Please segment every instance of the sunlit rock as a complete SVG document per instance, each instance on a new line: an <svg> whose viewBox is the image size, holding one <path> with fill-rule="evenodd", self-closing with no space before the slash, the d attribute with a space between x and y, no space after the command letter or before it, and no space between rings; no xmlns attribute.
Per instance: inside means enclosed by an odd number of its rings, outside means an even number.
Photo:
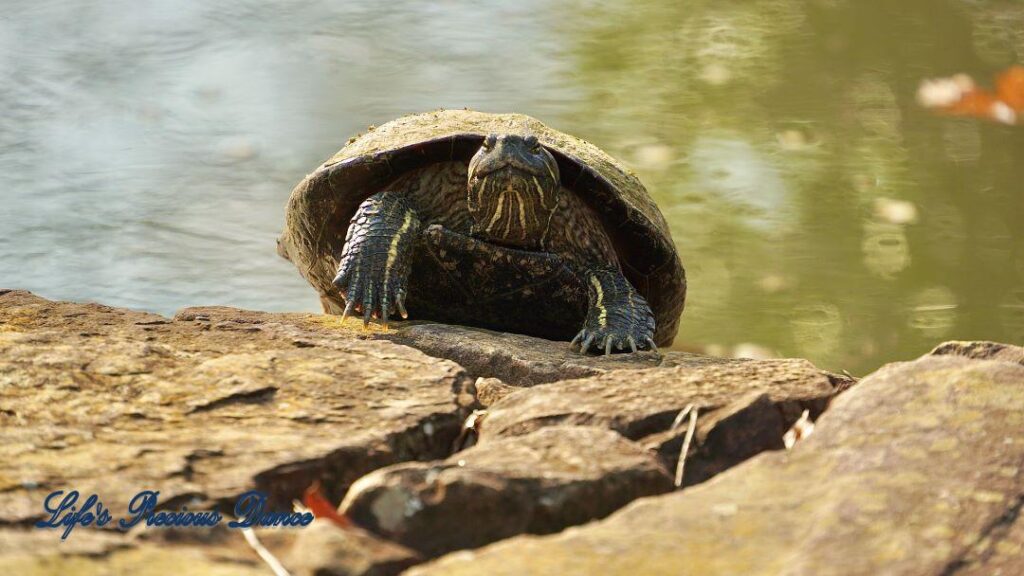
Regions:
<svg viewBox="0 0 1024 576"><path fill-rule="evenodd" d="M885 574L915 576L1020 574L1024 564L1021 461L1024 456L1024 366L1013 358L1024 358L1023 349L987 343L962 343L916 361L887 365L842 394L816 423L814 433L785 452L768 452L701 485L683 491L644 499L603 520L553 536L511 539L479 551L471 558L455 554L415 568L409 574L454 576L487 574L492 576L588 574L834 576Z"/></svg>

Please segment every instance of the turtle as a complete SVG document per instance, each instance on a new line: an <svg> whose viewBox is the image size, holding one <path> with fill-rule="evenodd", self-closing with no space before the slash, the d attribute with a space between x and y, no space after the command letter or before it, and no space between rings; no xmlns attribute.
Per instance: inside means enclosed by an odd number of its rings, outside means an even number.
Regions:
<svg viewBox="0 0 1024 576"><path fill-rule="evenodd" d="M278 250L319 293L325 314L361 314L365 325L374 317L386 327L396 315L568 341L582 353L635 352L673 343L686 297L686 275L665 219L637 177L597 146L549 127L531 116L459 110L442 110L400 117L354 138L294 188L287 203L285 228L278 240Z"/></svg>

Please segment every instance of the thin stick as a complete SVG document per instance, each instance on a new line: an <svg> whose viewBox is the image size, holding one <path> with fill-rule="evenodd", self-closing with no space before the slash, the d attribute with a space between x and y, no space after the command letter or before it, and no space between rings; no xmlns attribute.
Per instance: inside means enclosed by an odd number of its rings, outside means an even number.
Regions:
<svg viewBox="0 0 1024 576"><path fill-rule="evenodd" d="M682 484L686 460L691 442L694 435L699 410L691 405L685 410L689 410L690 419L685 438L682 446L677 464L675 478L675 485L678 489Z"/></svg>
<svg viewBox="0 0 1024 576"><path fill-rule="evenodd" d="M252 549L253 548L269 567L274 572L275 576L290 576L290 574L286 569L274 555L262 545L255 533L251 528L246 527L241 529L243 536Z"/></svg>
<svg viewBox="0 0 1024 576"><path fill-rule="evenodd" d="M691 403L684 408L676 417L673 422L671 426L670 431L672 431L679 427L683 420L690 412L695 405Z"/></svg>

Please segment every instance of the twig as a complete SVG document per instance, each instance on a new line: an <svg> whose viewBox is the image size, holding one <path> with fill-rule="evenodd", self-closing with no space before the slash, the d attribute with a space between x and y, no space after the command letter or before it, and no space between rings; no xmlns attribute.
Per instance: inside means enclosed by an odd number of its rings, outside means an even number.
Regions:
<svg viewBox="0 0 1024 576"><path fill-rule="evenodd" d="M789 450L793 448L797 442L806 438L814 432L815 423L809 419L809 410L804 410L801 416L787 432L783 435L783 442L786 449Z"/></svg>
<svg viewBox="0 0 1024 576"><path fill-rule="evenodd" d="M681 424L683 420L690 412L693 408L695 406L691 403L684 408L676 417L673 422L670 428L670 431L674 431Z"/></svg>
<svg viewBox="0 0 1024 576"><path fill-rule="evenodd" d="M262 545L255 533L251 528L245 526L241 531L246 541L257 553L271 569L276 576L291 576L287 570L273 554Z"/></svg>
<svg viewBox="0 0 1024 576"><path fill-rule="evenodd" d="M487 410L474 410L467 418L464 422L461 430L458 436L453 443L452 452L458 452L464 449L469 439L470 434L479 434L482 423L488 412Z"/></svg>
<svg viewBox="0 0 1024 576"><path fill-rule="evenodd" d="M677 464L674 484L676 488L681 487L685 468L685 464L691 442L694 436L699 410L691 404L676 419L681 421L682 414L688 412L690 419L685 438L682 446Z"/></svg>

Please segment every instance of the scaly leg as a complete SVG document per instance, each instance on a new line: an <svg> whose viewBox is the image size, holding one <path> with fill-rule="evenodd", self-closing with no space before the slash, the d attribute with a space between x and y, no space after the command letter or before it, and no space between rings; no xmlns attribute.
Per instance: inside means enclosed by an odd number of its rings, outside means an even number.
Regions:
<svg viewBox="0 0 1024 576"><path fill-rule="evenodd" d="M415 242L419 234L421 223L409 202L402 194L390 191L384 191L371 196L360 205L349 226L334 285L342 292L346 302L343 318L354 311L362 313L364 324L368 324L371 316L380 318L386 327L389 317L396 309L403 318L408 317L404 305L407 292L407 283Z"/></svg>
<svg viewBox="0 0 1024 576"><path fill-rule="evenodd" d="M592 345L596 344L598 352L602 349L609 355L613 349L620 351L628 348L633 352L646 348L657 350L653 338L655 323L653 314L647 302L617 269L592 269L584 272L584 279L588 286L589 300L589 309L583 328L572 341L572 345L579 343L581 353L586 354Z"/></svg>

